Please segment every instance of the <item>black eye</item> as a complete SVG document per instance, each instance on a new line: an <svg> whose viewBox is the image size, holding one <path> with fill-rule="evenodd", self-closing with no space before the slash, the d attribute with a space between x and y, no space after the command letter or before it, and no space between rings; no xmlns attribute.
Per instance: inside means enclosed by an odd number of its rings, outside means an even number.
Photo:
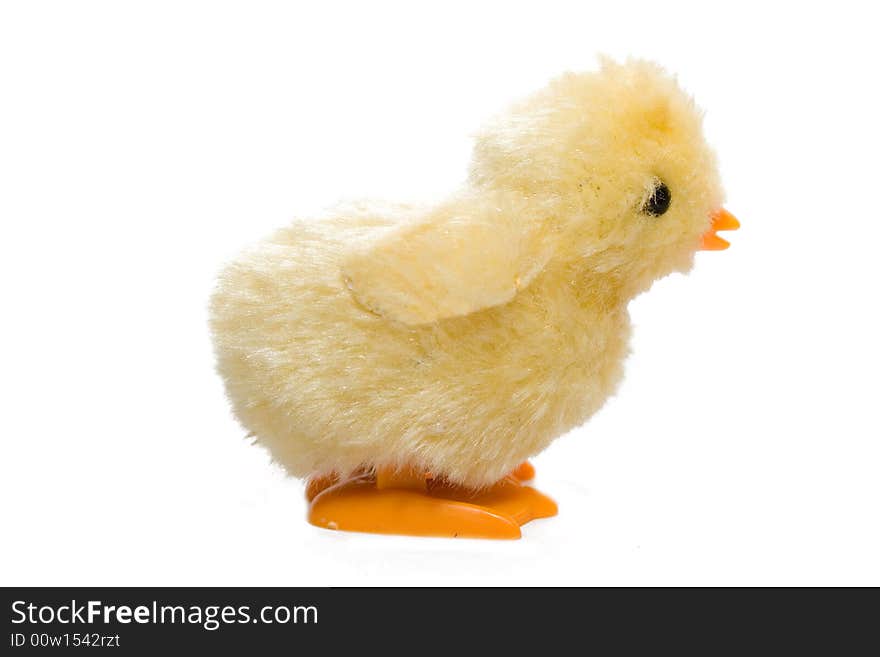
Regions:
<svg viewBox="0 0 880 657"><path fill-rule="evenodd" d="M666 184L662 182L658 182L654 189L652 194L647 200L642 209L643 212L651 216L659 216L665 213L669 208L671 201L671 193Z"/></svg>

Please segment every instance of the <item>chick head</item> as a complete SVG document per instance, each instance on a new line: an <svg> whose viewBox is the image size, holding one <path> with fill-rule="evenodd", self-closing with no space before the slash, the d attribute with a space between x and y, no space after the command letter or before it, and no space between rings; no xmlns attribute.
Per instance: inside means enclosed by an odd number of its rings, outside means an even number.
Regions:
<svg viewBox="0 0 880 657"><path fill-rule="evenodd" d="M548 239L554 239L554 257L612 279L623 295L632 296L646 289L654 280L673 271L689 271L698 248L724 248L727 244L712 232L714 217L716 228L736 228L735 221L729 214L718 222L723 197L715 157L703 138L701 113L673 79L658 66L641 60L619 64L605 60L598 72L565 75L553 81L548 87L512 108L477 137L470 180L474 186L521 194L534 211L527 221L542 222Z"/></svg>

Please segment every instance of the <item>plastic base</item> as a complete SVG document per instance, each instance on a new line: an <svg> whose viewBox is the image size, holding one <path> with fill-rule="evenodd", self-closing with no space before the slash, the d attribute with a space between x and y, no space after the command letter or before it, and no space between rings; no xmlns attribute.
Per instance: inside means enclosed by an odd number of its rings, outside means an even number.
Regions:
<svg viewBox="0 0 880 657"><path fill-rule="evenodd" d="M555 516L558 508L553 500L523 483L534 477L534 468L528 463L523 463L511 474L490 488L478 491L463 488L421 473L381 470L377 473L359 473L344 481L333 475L309 479L306 496L310 501L308 520L311 524L328 529L371 533L460 538L516 539L521 537L520 526L534 519Z"/></svg>

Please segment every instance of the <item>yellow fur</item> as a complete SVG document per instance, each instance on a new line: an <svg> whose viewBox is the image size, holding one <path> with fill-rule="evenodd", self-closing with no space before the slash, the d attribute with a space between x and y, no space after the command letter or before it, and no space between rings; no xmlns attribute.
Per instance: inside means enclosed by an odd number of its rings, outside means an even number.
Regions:
<svg viewBox="0 0 880 657"><path fill-rule="evenodd" d="M689 269L700 238L722 200L713 155L702 139L700 115L689 98L657 67L645 62L605 63L597 73L564 75L496 120L478 137L469 181L445 202L433 207L363 205L340 209L322 221L295 223L250 250L223 272L212 302L212 324L220 372L238 418L293 476L352 471L360 467L416 465L468 486L489 485L563 433L585 421L614 391L620 378L630 330L626 303L660 276ZM658 179L666 182L673 196L669 212L654 218L640 211Z"/></svg>

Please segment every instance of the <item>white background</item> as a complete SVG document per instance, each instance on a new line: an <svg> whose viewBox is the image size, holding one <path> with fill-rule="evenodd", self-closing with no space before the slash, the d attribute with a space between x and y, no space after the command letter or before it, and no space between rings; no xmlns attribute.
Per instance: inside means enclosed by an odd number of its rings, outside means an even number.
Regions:
<svg viewBox="0 0 880 657"><path fill-rule="evenodd" d="M716 584L880 584L880 428L878 424L878 264L880 213L876 16L866 3L637 3L599 2L384 4L230 2L4 2L0 7L0 236L2 416L0 583L7 585ZM232 419L213 365L205 308L216 271L241 248L296 217L308 217L340 200L366 196L402 200L442 197L465 177L471 134L489 115L563 71L593 68L599 52L649 57L670 68L707 111L706 134L719 153L730 208L743 223L728 252L699 254L693 275L666 278L630 306L636 327L625 385L589 424L562 438L536 460L539 487L558 499L560 516L526 526L519 542L453 541L331 533L306 524L302 483L285 477Z"/></svg>

